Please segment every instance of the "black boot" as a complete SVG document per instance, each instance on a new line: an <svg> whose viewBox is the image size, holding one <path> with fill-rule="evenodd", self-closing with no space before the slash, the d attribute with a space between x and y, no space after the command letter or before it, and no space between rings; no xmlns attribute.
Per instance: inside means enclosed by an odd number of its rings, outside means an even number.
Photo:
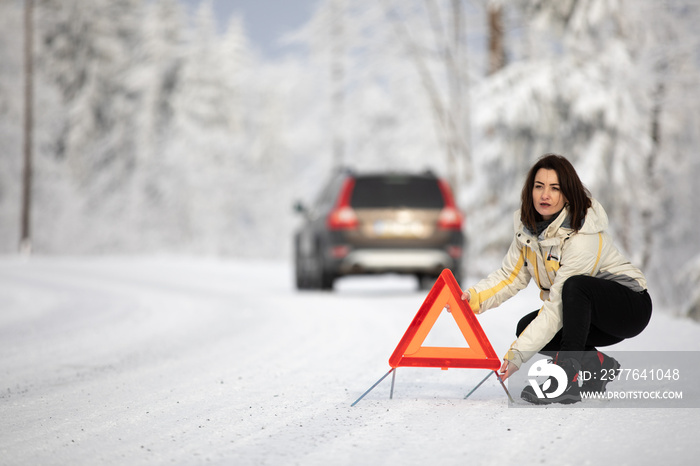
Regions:
<svg viewBox="0 0 700 466"><path fill-rule="evenodd" d="M584 379L580 391L588 394L593 393L602 393L606 391L606 385L617 377L620 366L619 362L613 358L599 351L586 351L581 361L582 370L584 373Z"/></svg>
<svg viewBox="0 0 700 466"><path fill-rule="evenodd" d="M539 385L539 395L536 391L533 386L528 385L523 390L521 394L521 398L533 404L545 404L556 403L569 404L581 401L580 390L578 381L578 377L581 366L579 362L574 359L565 359L559 362L556 357L553 361L549 361L563 369L566 376L566 389L559 395L552 398L546 396L557 391L559 384L556 377L551 376L541 385Z"/></svg>

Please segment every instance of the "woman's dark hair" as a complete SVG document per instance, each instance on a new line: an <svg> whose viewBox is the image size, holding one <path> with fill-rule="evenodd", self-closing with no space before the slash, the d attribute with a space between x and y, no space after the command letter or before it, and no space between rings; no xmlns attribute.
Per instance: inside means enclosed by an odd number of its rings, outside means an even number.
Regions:
<svg viewBox="0 0 700 466"><path fill-rule="evenodd" d="M577 231L582 227L587 209L591 206L590 193L584 186L571 163L563 156L549 153L542 156L529 171L521 195L521 222L532 231L536 231L536 223L543 220L541 216L535 209L532 195L537 172L541 169L554 170L557 175L561 191L567 202L571 223L571 228Z"/></svg>

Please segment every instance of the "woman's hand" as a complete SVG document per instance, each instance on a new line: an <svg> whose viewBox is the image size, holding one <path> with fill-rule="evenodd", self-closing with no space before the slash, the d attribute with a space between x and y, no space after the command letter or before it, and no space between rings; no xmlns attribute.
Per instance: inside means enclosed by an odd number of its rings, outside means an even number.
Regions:
<svg viewBox="0 0 700 466"><path fill-rule="evenodd" d="M504 381L519 369L516 365L509 361L508 360L504 360L499 372L499 375L503 381Z"/></svg>
<svg viewBox="0 0 700 466"><path fill-rule="evenodd" d="M462 295L461 296L461 300L466 300L468 303L470 299L470 295L468 291L463 291ZM445 308L449 314L451 311L449 304L447 304Z"/></svg>

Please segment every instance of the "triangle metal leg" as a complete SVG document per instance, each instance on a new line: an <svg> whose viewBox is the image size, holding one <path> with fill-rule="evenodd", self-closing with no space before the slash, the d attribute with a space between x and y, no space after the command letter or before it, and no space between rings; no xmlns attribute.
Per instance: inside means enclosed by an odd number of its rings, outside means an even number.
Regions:
<svg viewBox="0 0 700 466"><path fill-rule="evenodd" d="M515 403L499 374L495 371L491 371L488 375L477 384L464 398L465 400L484 383L492 374L496 374L497 379L504 390L508 398L511 403Z"/></svg>
<svg viewBox="0 0 700 466"><path fill-rule="evenodd" d="M392 368L373 385L364 393L353 403L352 402L351 407L353 407L361 400L380 383L391 373L395 371L395 368ZM393 393L393 378L392 380L392 395Z"/></svg>
<svg viewBox="0 0 700 466"><path fill-rule="evenodd" d="M495 371L490 371L487 375L487 376L482 379L464 398L465 400L484 383Z"/></svg>
<svg viewBox="0 0 700 466"><path fill-rule="evenodd" d="M506 387L502 379L499 374L495 371L493 372L496 373L497 378L504 390L507 395L510 402L511 403L515 403L514 399L512 397Z"/></svg>

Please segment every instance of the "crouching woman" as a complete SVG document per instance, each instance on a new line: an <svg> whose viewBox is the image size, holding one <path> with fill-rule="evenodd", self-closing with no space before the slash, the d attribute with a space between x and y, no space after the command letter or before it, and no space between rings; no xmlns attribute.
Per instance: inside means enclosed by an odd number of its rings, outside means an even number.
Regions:
<svg viewBox="0 0 700 466"><path fill-rule="evenodd" d="M613 370L620 367L618 361L596 349L637 335L646 327L651 317L652 305L643 273L623 256L607 233L608 219L603 207L586 190L570 162L560 155L548 154L539 159L528 173L521 195L521 209L514 215L515 236L501 267L462 294L476 314L498 306L524 288L532 278L542 291L543 307L524 316L517 325L517 338L505 355L500 373L505 380L538 351L549 356L567 373L567 388L556 398L539 398L532 387L526 386L520 397L532 403L573 403L581 400L581 391L604 392L607 381L586 380L579 386L578 374L581 370L600 373L601 369ZM554 377L547 387L549 392L556 390Z"/></svg>

